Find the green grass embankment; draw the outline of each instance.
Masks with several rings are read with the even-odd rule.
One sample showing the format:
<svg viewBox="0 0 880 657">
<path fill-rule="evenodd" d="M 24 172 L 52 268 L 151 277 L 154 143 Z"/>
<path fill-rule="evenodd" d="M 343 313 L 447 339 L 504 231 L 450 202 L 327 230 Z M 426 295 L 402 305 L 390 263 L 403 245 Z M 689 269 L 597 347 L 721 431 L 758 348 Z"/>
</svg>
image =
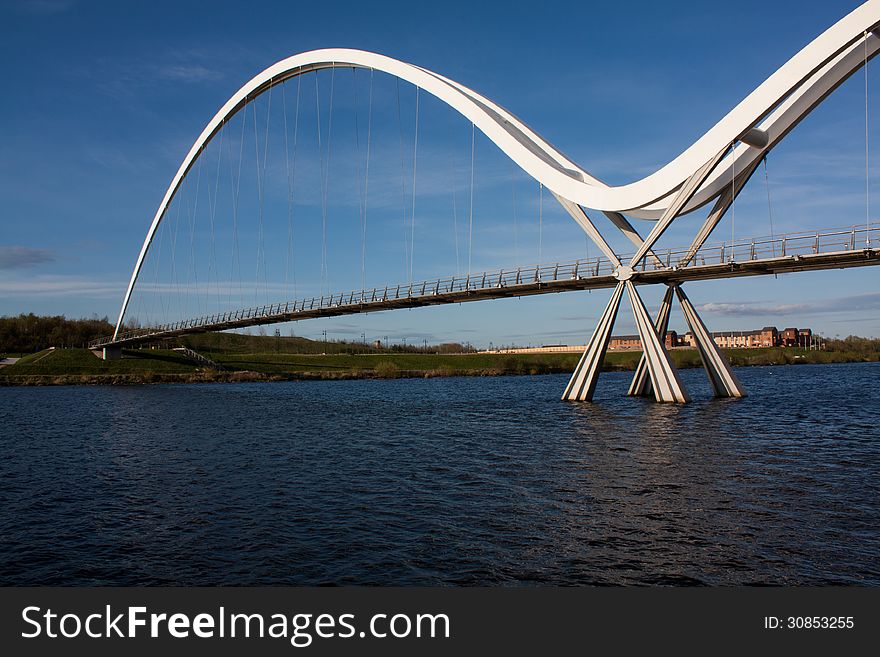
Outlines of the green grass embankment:
<svg viewBox="0 0 880 657">
<path fill-rule="evenodd" d="M 15 364 L 0 369 L 0 385 L 55 384 L 81 383 L 98 384 L 132 384 L 143 383 L 315 379 L 387 378 L 408 377 L 521 375 L 560 373 L 571 373 L 579 358 L 579 354 L 487 354 L 481 353 L 454 355 L 392 352 L 363 354 L 301 354 L 277 352 L 245 352 L 237 348 L 230 350 L 200 350 L 202 354 L 224 366 L 226 371 L 205 369 L 172 350 L 123 350 L 123 359 L 103 361 L 84 349 L 48 350 L 27 356 Z M 797 348 L 724 350 L 733 366 L 850 362 L 872 360 L 861 353 L 808 351 Z M 634 370 L 641 356 L 641 351 L 608 352 L 603 365 L 606 370 Z M 698 351 L 677 349 L 670 352 L 672 360 L 678 368 L 700 367 Z"/>
<path fill-rule="evenodd" d="M 58 349 L 44 351 L 24 357 L 16 363 L 0 369 L 0 384 L 102 383 L 138 383 L 177 378 L 197 373 L 196 366 L 173 351 L 167 350 L 124 350 L 124 358 L 113 361 L 104 361 L 85 349 Z"/>
</svg>

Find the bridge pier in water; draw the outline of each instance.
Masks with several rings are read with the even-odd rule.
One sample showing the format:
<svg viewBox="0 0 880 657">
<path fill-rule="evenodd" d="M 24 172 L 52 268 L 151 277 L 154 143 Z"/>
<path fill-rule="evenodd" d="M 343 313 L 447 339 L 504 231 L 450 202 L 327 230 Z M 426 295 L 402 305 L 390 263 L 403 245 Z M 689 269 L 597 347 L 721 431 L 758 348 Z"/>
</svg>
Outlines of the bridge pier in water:
<svg viewBox="0 0 880 657">
<path fill-rule="evenodd" d="M 570 401 L 592 401 L 622 296 L 626 290 L 632 306 L 643 352 L 627 394 L 633 396 L 654 397 L 657 402 L 672 403 L 685 403 L 691 400 L 683 385 L 664 345 L 673 298 L 677 295 L 689 328 L 695 339 L 702 363 L 716 397 L 746 397 L 746 392 L 732 370 L 726 358 L 717 346 L 688 298 L 679 284 L 669 284 L 655 322 L 651 323 L 648 313 L 632 281 L 628 279 L 619 282 L 561 398 Z"/>
</svg>

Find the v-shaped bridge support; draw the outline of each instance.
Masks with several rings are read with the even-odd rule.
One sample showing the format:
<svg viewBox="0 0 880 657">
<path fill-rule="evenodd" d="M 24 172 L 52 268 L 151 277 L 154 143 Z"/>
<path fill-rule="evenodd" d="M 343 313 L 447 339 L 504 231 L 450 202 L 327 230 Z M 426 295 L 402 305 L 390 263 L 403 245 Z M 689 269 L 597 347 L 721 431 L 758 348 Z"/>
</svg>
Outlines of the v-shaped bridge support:
<svg viewBox="0 0 880 657">
<path fill-rule="evenodd" d="M 638 364 L 631 386 L 627 394 L 630 396 L 651 396 L 653 390 L 647 367 L 647 358 L 644 352 Z M 659 339 L 665 341 L 665 337 L 667 333 L 669 320 L 674 293 L 673 287 L 668 287 L 661 304 L 656 321 L 654 325 L 656 333 Z"/>
<path fill-rule="evenodd" d="M 594 393 L 623 293 L 625 291 L 631 302 L 643 350 L 647 373 L 655 398 L 658 402 L 683 403 L 690 400 L 664 346 L 651 322 L 646 309 L 633 283 L 629 279 L 618 283 L 593 335 L 563 394 L 562 399 L 568 400 L 591 401 Z"/>
<path fill-rule="evenodd" d="M 726 358 L 717 346 L 688 298 L 680 286 L 675 286 L 675 292 L 678 298 L 690 330 L 696 341 L 702 363 L 717 397 L 746 397 L 746 392 L 732 370 Z"/>
<path fill-rule="evenodd" d="M 636 253 L 625 266 L 581 206 L 555 194 L 558 201 L 612 263 L 618 283 L 562 396 L 563 400 L 591 401 L 594 394 L 623 294 L 627 294 L 632 307 L 643 352 L 628 392 L 632 396 L 653 396 L 657 402 L 684 403 L 690 400 L 665 347 L 665 342 L 673 299 L 676 294 L 716 396 L 743 397 L 746 393 L 679 284 L 670 285 L 666 291 L 656 319 L 652 322 L 633 281 L 637 275 L 636 268 L 645 258 L 650 258 L 660 268 L 665 266 L 652 250 L 655 243 L 681 212 L 729 149 L 725 149 L 714 156 L 685 181 L 645 240 L 621 213 L 605 212 L 606 216 L 636 248 Z M 688 253 L 680 264 L 685 265 L 698 251 L 753 172 L 752 167 L 737 177 L 736 184 L 720 198 L 698 233 Z"/>
</svg>

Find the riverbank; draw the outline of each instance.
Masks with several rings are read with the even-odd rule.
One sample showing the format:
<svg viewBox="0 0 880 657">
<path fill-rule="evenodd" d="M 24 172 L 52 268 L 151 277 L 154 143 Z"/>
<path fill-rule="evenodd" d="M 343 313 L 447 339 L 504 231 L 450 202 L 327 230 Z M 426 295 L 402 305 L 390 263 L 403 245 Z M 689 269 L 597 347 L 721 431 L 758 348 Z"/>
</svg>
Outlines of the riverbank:
<svg viewBox="0 0 880 657">
<path fill-rule="evenodd" d="M 314 380 L 420 378 L 462 376 L 493 376 L 571 373 L 579 360 L 579 354 L 497 354 L 477 353 L 463 354 L 387 353 L 341 354 L 250 353 L 235 351 L 206 351 L 200 352 L 223 368 L 209 369 L 191 361 L 177 351 L 152 349 L 124 350 L 122 360 L 103 361 L 85 349 L 55 349 L 31 354 L 0 370 L 0 385 L 135 385 L 140 384 Z M 817 351 L 789 348 L 724 350 L 732 366 L 757 366 L 864 362 L 878 359 L 858 353 Z M 604 365 L 605 371 L 633 371 L 642 355 L 640 351 L 608 352 Z M 676 349 L 669 352 L 674 363 L 680 369 L 701 367 L 698 351 L 689 349 Z"/>
</svg>

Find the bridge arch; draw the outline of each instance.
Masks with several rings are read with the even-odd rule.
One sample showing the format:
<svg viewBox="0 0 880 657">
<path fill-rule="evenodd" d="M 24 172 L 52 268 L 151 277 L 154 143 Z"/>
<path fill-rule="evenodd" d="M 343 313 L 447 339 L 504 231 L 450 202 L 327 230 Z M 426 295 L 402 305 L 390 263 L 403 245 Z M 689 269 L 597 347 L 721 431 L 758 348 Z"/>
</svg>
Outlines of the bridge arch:
<svg viewBox="0 0 880 657">
<path fill-rule="evenodd" d="M 432 71 L 376 53 L 342 48 L 315 50 L 288 57 L 265 69 L 240 88 L 212 118 L 192 146 L 172 180 L 153 219 L 138 256 L 122 304 L 114 334 L 118 334 L 141 269 L 157 229 L 188 172 L 215 135 L 243 107 L 273 87 L 293 77 L 326 68 L 343 67 L 367 68 L 382 71 L 411 83 L 433 95 L 468 119 L 530 176 L 561 197 L 585 207 L 611 212 L 625 212 L 639 218 L 658 219 L 684 182 L 709 161 L 735 146 L 689 201 L 681 213 L 695 210 L 719 195 L 730 177 L 729 170 L 743 171 L 788 134 L 792 128 L 842 82 L 880 50 L 880 40 L 872 32 L 880 23 L 880 0 L 869 0 L 808 44 L 687 149 L 669 163 L 641 180 L 619 186 L 607 185 L 577 165 L 512 114 L 475 91 Z M 756 147 L 740 140 L 757 127 L 763 143 Z"/>
</svg>

